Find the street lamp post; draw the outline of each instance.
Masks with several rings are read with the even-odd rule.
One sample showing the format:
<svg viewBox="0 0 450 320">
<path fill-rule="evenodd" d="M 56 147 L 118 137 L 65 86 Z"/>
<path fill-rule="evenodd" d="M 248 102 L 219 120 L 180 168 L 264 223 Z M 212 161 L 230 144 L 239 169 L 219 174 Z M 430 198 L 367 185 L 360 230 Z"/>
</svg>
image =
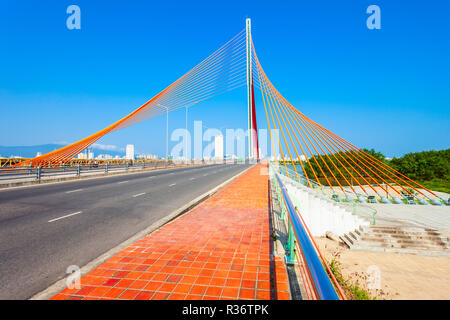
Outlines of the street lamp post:
<svg viewBox="0 0 450 320">
<path fill-rule="evenodd" d="M 169 111 L 168 107 L 164 106 L 160 104 L 157 105 L 166 109 L 166 116 L 167 114 L 166 121 L 166 163 L 168 166 L 168 115 Z"/>
<path fill-rule="evenodd" d="M 186 106 L 186 118 L 185 139 L 185 156 L 186 164 L 188 164 L 188 146 L 187 142 L 188 134 L 188 110 L 189 106 Z"/>
<path fill-rule="evenodd" d="M 192 106 L 193 105 L 198 104 L 198 102 L 195 102 L 191 105 L 187 105 L 185 106 L 186 110 L 186 122 L 185 127 L 186 125 L 185 132 L 185 155 L 186 165 L 188 162 L 188 146 L 187 142 L 188 134 L 188 108 Z"/>
</svg>

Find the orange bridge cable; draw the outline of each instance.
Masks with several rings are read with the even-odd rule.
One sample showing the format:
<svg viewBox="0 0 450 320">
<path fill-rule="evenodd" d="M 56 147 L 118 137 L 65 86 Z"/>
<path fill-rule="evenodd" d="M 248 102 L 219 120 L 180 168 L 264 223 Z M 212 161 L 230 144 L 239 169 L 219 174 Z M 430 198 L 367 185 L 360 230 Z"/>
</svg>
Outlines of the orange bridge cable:
<svg viewBox="0 0 450 320">
<path fill-rule="evenodd" d="M 281 146 L 281 141 L 279 135 L 279 128 L 278 130 L 274 120 L 272 107 L 271 103 L 265 82 L 262 83 L 266 97 L 267 102 L 271 116 L 272 123 L 275 130 L 277 142 L 278 142 L 278 147 L 280 151 L 284 167 L 285 167 L 287 176 L 289 177 L 290 175 L 288 171 L 286 163 L 282 145 Z M 278 161 L 277 164 L 277 168 L 279 171 L 278 165 Z"/>
<path fill-rule="evenodd" d="M 300 161 L 299 161 L 303 172 L 307 180 L 310 187 L 312 188 L 312 186 L 307 173 L 305 169 L 295 146 L 295 144 L 293 140 L 284 120 L 285 116 L 287 118 L 289 126 L 294 134 L 296 139 L 300 146 L 304 154 L 304 151 L 295 133 L 289 120 L 286 116 L 283 109 L 280 107 L 280 103 L 278 99 L 279 98 L 275 96 L 275 100 L 278 112 L 279 112 L 282 119 L 284 125 L 287 130 L 292 146 L 293 145 L 295 153 L 296 153 L 297 157 Z M 291 160 L 294 167 L 295 169 L 295 163 L 292 158 Z M 269 91 L 270 89 L 273 95 L 273 88 L 272 90 L 269 86 Z M 271 87 L 272 86 L 269 80 L 268 79 Z M 280 110 L 281 109 L 282 113 Z"/>
<path fill-rule="evenodd" d="M 417 191 L 421 194 L 428 198 L 428 197 L 421 192 L 410 185 L 407 182 L 388 171 L 384 168 L 375 163 L 372 162 L 370 158 L 364 157 L 360 154 L 359 153 L 352 150 L 348 150 L 352 152 L 350 153 L 357 159 L 370 170 L 370 168 L 364 161 L 360 160 L 359 160 L 358 156 L 363 159 L 365 159 L 369 161 L 369 163 L 373 164 L 375 169 L 385 176 L 390 180 L 395 183 L 399 185 L 399 187 L 408 193 L 410 193 L 410 191 L 393 179 L 390 175 L 386 174 L 386 172 L 388 172 L 393 175 L 394 175 L 394 177 L 399 179 Z M 389 184 L 383 179 L 380 177 L 381 180 L 387 185 L 392 188 L 395 192 L 401 196 L 403 196 L 399 191 Z M 378 176 L 379 178 L 379 175 L 374 172 L 374 174 Z M 341 139 L 343 142 L 347 142 L 345 140 Z M 378 184 L 383 190 L 384 190 L 380 184 Z"/>
<path fill-rule="evenodd" d="M 166 114 L 167 112 L 171 112 L 180 108 L 181 107 L 191 106 L 197 103 L 202 100 L 208 99 L 223 93 L 229 91 L 230 87 L 234 89 L 243 86 L 245 83 L 245 79 L 241 76 L 237 76 L 232 79 L 226 79 L 227 83 L 221 82 L 219 87 L 217 83 L 212 85 L 204 90 L 193 95 L 189 97 L 189 100 L 181 99 L 167 102 L 151 109 L 145 111 L 131 121 L 123 125 L 115 130 L 115 131 L 139 122 L 142 122 L 151 118 L 156 114 Z"/>
<path fill-rule="evenodd" d="M 302 123 L 310 128 L 312 133 L 315 134 L 318 139 L 322 142 L 324 146 L 328 151 L 344 169 L 350 176 L 351 178 L 356 180 L 357 183 L 366 194 L 367 194 L 366 190 L 365 189 L 352 174 L 342 163 L 334 153 L 328 148 L 327 143 L 337 154 L 338 152 L 329 142 L 324 136 L 318 135 L 314 128 L 309 125 L 305 122 Z M 356 190 L 353 187 L 345 177 L 344 178 L 345 180 L 348 184 L 354 193 L 357 194 Z M 343 157 L 342 159 L 352 168 L 353 168 Z M 340 171 L 339 169 L 339 171 L 343 177 L 344 176 Z"/>
<path fill-rule="evenodd" d="M 297 131 L 303 142 L 312 156 L 314 157 L 314 155 L 309 148 L 309 147 L 299 129 L 299 125 L 295 118 L 293 118 L 290 112 L 290 111 L 283 102 L 282 100 L 280 104 L 280 105 L 289 117 Z M 291 125 L 291 128 L 293 131 L 297 141 L 309 166 L 311 169 L 317 182 L 321 187 L 322 185 L 318 177 L 314 168 L 310 162 L 302 146 L 302 145 L 298 139 L 296 134 L 294 130 L 293 130 Z M 315 158 L 314 159 L 319 167 L 320 167 L 320 165 Z M 322 170 L 323 175 L 324 174 L 325 177 L 325 175 Z"/>
<path fill-rule="evenodd" d="M 78 150 L 78 152 L 75 152 L 75 155 L 79 153 L 79 151 L 81 151 L 88 147 L 90 144 L 89 142 L 86 146 L 85 144 L 82 148 L 77 148 Z M 94 141 L 92 141 L 92 143 L 99 139 L 100 138 L 102 137 L 96 137 L 98 138 Z M 56 158 L 59 160 L 62 158 L 60 157 Z M 62 154 L 65 155 L 68 153 L 66 152 L 64 153 Z M 237 87 L 233 87 L 232 89 L 234 89 L 238 87 L 237 85 Z M 223 91 L 227 91 L 229 90 L 225 90 Z M 243 84 L 238 85 L 240 86 Z M 221 93 L 223 92 L 218 92 Z M 114 130 L 116 130 L 115 128 Z M 82 150 L 79 150 L 80 149 Z"/>
<path fill-rule="evenodd" d="M 283 116 L 284 112 L 281 108 L 282 112 L 281 114 L 279 104 L 278 98 L 276 98 L 275 101 L 277 108 L 278 112 L 280 112 L 281 120 L 283 120 L 283 124 L 287 131 L 292 145 L 294 148 L 295 153 L 300 161 L 299 161 L 302 168 L 303 174 L 304 174 L 309 185 L 312 188 L 311 182 L 305 169 L 303 166 L 303 161 L 301 161 L 300 156 L 299 156 L 293 140 L 291 135 L 288 129 L 287 128 L 286 123 Z M 294 133 L 295 135 L 295 132 L 288 118 L 288 122 L 291 129 Z M 291 156 L 291 161 L 294 168 L 295 170 L 295 163 Z M 299 142 L 296 135 L 295 137 L 298 143 Z M 300 183 L 300 180 L 297 175 L 298 182 L 299 181 Z M 272 89 L 269 88 L 272 92 L 273 93 Z M 303 152 L 303 147 L 302 150 Z"/>
<path fill-rule="evenodd" d="M 386 164 L 383 163 L 369 154 L 362 150 L 356 147 L 354 147 L 354 148 L 372 163 L 374 163 L 373 160 L 374 160 L 380 164 L 381 164 L 384 169 L 396 178 L 397 178 L 401 181 L 406 184 L 413 189 L 427 198 L 430 199 L 430 197 L 424 194 L 419 190 L 414 187 L 400 177 L 395 174 L 396 173 L 413 183 L 422 188 L 437 198 L 440 199 L 440 197 L 438 196 L 433 192 L 415 181 L 414 181 Z M 403 186 L 399 184 L 399 186 L 403 188 Z M 390 170 L 394 171 L 395 173 L 391 172 Z M 408 190 L 406 192 L 410 193 Z M 347 143 L 351 145 L 351 144 L 347 142 Z"/>
<path fill-rule="evenodd" d="M 297 127 L 288 111 L 285 108 L 285 107 L 282 102 L 278 101 L 281 109 L 287 120 L 297 142 L 302 152 L 302 153 L 311 169 L 316 180 L 319 185 L 321 185 L 319 180 L 314 169 L 309 161 L 304 149 L 297 136 L 296 132 L 293 127 L 295 127 L 298 133 L 300 133 Z M 297 156 L 308 181 L 309 186 L 312 188 L 312 185 L 309 177 L 306 170 L 303 165 L 303 160 L 297 155 Z"/>
<path fill-rule="evenodd" d="M 242 48 L 239 49 L 243 52 L 235 51 L 234 47 L 231 56 L 231 60 L 229 61 L 224 60 L 223 55 L 230 53 L 228 51 L 224 51 L 212 58 L 212 60 L 200 68 L 194 69 L 190 71 L 182 86 L 186 85 L 191 86 L 195 83 L 191 82 L 205 77 L 205 72 L 209 77 L 212 70 L 223 70 L 223 64 L 230 63 L 236 60 L 235 57 L 236 55 L 238 58 L 245 57 L 244 47 L 245 39 L 242 39 L 244 42 L 241 43 Z M 240 53 L 241 57 L 238 57 Z M 226 50 L 228 49 L 223 49 Z"/>
<path fill-rule="evenodd" d="M 311 136 L 321 150 L 324 154 L 334 166 L 342 177 L 346 180 L 348 184 L 350 184 L 342 173 L 336 165 L 328 155 L 323 149 L 319 142 L 315 139 L 314 135 L 309 131 L 308 127 L 305 126 L 305 128 L 311 135 Z M 330 173 L 338 184 L 340 188 L 344 194 L 345 196 L 345 192 L 344 189 L 326 162 L 326 161 L 323 160 L 324 163 Z M 321 157 L 322 159 L 322 157 L 319 153 L 319 157 Z"/>
<path fill-rule="evenodd" d="M 44 160 L 50 157 L 60 153 L 63 151 L 74 148 L 79 145 L 87 141 L 98 135 L 103 135 L 110 132 L 114 128 L 119 124 L 134 115 L 147 105 L 152 101 L 153 101 L 163 94 L 178 82 L 180 79 L 172 84 L 157 95 L 148 102 L 143 105 L 128 115 L 116 122 L 100 131 L 93 134 L 79 141 L 72 144 L 38 157 L 30 160 L 33 160 Z M 20 166 L 27 162 L 28 164 L 29 160 L 15 165 L 16 166 Z"/>
<path fill-rule="evenodd" d="M 293 121 L 296 129 L 303 142 L 317 165 L 320 169 L 325 178 L 326 178 L 326 176 L 322 169 L 313 152 L 312 152 L 304 138 L 304 135 L 309 139 L 308 137 L 301 126 L 298 121 L 295 117 L 292 117 L 292 111 L 288 108 L 286 108 L 286 106 L 283 102 L 282 104 L 286 109 L 284 110 L 286 110 Z M 306 160 L 309 164 L 310 167 L 314 174 L 319 185 L 322 185 L 314 169 L 307 156 L 305 154 Z M 302 130 L 303 134 L 300 132 L 299 128 Z M 332 189 L 331 185 L 328 180 L 328 183 Z M 314 145 L 310 142 L 314 148 Z M 317 151 L 316 149 L 316 153 L 318 153 Z"/>
<path fill-rule="evenodd" d="M 260 82 L 261 86 L 261 90 L 263 97 L 263 101 L 265 101 L 264 97 L 265 96 L 267 100 L 267 104 L 269 105 L 269 108 L 271 115 L 272 122 L 274 126 L 275 132 L 277 134 L 277 138 L 278 144 L 282 157 L 283 163 L 285 167 L 286 171 L 286 174 L 289 178 L 289 172 L 288 172 L 285 160 L 283 151 L 279 137 L 278 131 L 277 131 L 275 122 L 274 121 L 272 110 L 269 99 L 265 81 L 262 79 L 263 71 L 258 59 L 253 45 L 252 44 L 253 51 L 255 58 L 256 63 L 257 61 L 257 68 Z M 265 109 L 271 140 L 275 162 L 277 165 L 277 170 L 279 170 L 278 162 L 275 147 L 274 149 L 273 137 L 271 133 L 271 128 L 266 106 L 265 102 L 264 103 Z"/>
<path fill-rule="evenodd" d="M 67 162 L 68 161 L 72 159 L 88 147 L 89 146 L 84 145 L 82 145 L 77 148 L 73 150 L 70 154 L 67 154 L 63 156 L 56 160 L 62 160 Z M 100 139 L 102 137 L 96 137 L 94 140 L 89 142 L 89 145 L 91 145 Z"/>
<path fill-rule="evenodd" d="M 191 102 L 196 100 L 198 96 L 201 96 L 207 94 L 214 93 L 214 90 L 219 90 L 230 85 L 236 82 L 240 81 L 244 82 L 245 78 L 242 72 L 242 69 L 238 70 L 234 70 L 227 78 L 220 79 L 220 78 L 209 79 L 211 80 L 202 85 L 201 90 L 186 92 L 183 91 L 176 94 L 158 102 L 158 104 L 166 105 L 171 104 L 187 104 Z M 161 105 L 156 107 L 151 110 L 162 109 Z"/>
<path fill-rule="evenodd" d="M 64 158 L 69 156 L 69 154 L 72 154 L 74 149 L 75 148 L 72 148 L 65 151 L 50 157 L 47 157 L 41 160 L 46 161 L 50 162 L 49 163 L 50 165 L 53 161 L 57 161 Z M 77 146 L 79 148 L 75 149 L 75 150 L 80 149 L 80 148 L 81 147 Z M 79 150 L 81 151 L 83 149 Z"/>
<path fill-rule="evenodd" d="M 63 151 L 74 148 L 79 145 L 87 141 L 95 135 L 98 134 L 102 136 L 110 132 L 117 127 L 120 123 L 124 122 L 128 119 L 135 115 L 149 104 L 157 99 L 171 89 L 176 85 L 180 83 L 187 74 L 184 75 L 158 94 L 143 105 L 128 115 L 116 122 L 102 130 L 86 138 L 57 150 L 51 152 L 42 156 L 31 159 L 37 161 L 42 160 L 60 153 Z M 29 163 L 31 161 L 27 161 L 16 164 L 15 166 L 19 166 L 25 163 Z"/>
<path fill-rule="evenodd" d="M 362 150 L 354 146 L 345 140 L 336 135 L 328 130 L 317 124 L 323 130 L 329 133 L 343 143 L 350 146 L 351 151 L 356 155 L 364 159 L 367 159 L 371 164 L 376 164 L 375 168 L 386 176 L 391 180 L 398 184 L 402 189 L 409 193 L 411 193 L 406 189 L 400 184 L 399 184 L 379 168 L 383 168 L 387 172 L 388 172 L 396 178 L 405 183 L 416 191 L 424 196 L 429 199 L 430 198 L 419 190 L 410 185 L 409 183 L 397 176 L 393 173 L 388 170 L 390 169 L 398 173 L 403 176 L 407 179 L 420 186 L 421 185 L 398 172 L 394 169 L 382 163 L 382 162 L 368 154 Z M 421 186 L 423 188 L 430 193 L 438 197 L 434 193 L 427 189 Z M 371 159 L 373 159 L 384 166 L 382 167 Z M 397 193 L 401 194 L 395 189 Z M 356 150 L 357 152 L 353 151 Z"/>
<path fill-rule="evenodd" d="M 317 150 L 314 145 L 309 138 L 310 137 L 306 134 L 305 134 L 308 139 L 313 147 L 316 151 L 319 157 L 322 161 L 339 186 L 341 190 L 345 193 L 344 189 L 330 168 L 327 163 L 322 157 L 322 156 Z M 311 136 L 318 146 L 327 157 L 329 156 L 323 151 L 323 150 L 321 146 L 317 142 L 314 137 L 315 136 Z M 328 180 L 328 179 L 324 172 L 323 173 L 325 178 Z M 331 183 L 330 182 L 330 186 L 333 191 L 335 190 L 331 187 Z M 305 127 L 305 129 L 309 132 L 308 128 Z M 287 102 L 284 98 L 282 99 L 286 102 Z M 334 164 L 331 160 L 330 158 L 330 161 Z"/>
<path fill-rule="evenodd" d="M 162 104 L 167 104 L 171 101 L 187 101 L 192 99 L 196 96 L 215 88 L 219 88 L 220 86 L 224 86 L 228 83 L 236 79 L 240 78 L 245 79 L 243 71 L 245 69 L 245 65 L 242 60 L 240 65 L 233 66 L 229 71 L 228 75 L 212 76 L 209 78 L 203 80 L 196 85 L 196 87 L 190 88 L 181 88 L 177 91 L 170 94 L 163 98 L 158 102 Z"/>
<path fill-rule="evenodd" d="M 269 130 L 269 133 L 271 141 L 272 152 L 274 155 L 275 163 L 278 163 L 277 158 L 274 146 L 274 144 L 271 129 L 271 127 L 268 115 L 264 94 L 263 90 L 264 90 L 261 86 L 260 88 L 261 94 L 264 106 L 265 113 Z M 258 77 L 260 84 L 261 82 L 261 73 L 258 67 L 256 66 L 258 73 Z M 256 53 L 255 55 L 255 60 L 257 60 Z M 254 48 L 252 45 L 253 50 L 254 52 Z"/>
<path fill-rule="evenodd" d="M 349 151 L 346 147 L 342 145 L 332 137 L 331 137 L 325 132 L 319 129 L 315 129 L 321 131 L 331 139 L 330 141 L 336 146 L 336 142 L 340 145 L 345 149 L 344 154 L 362 171 L 369 177 L 374 181 L 375 181 L 377 185 L 381 187 L 384 191 L 388 193 L 388 190 L 384 189 L 379 183 L 379 182 L 360 166 L 359 166 L 357 162 L 359 162 L 364 166 L 368 167 L 364 162 L 360 160 L 356 157 L 355 156 L 356 162 L 352 159 L 353 153 L 346 152 Z M 372 184 L 367 181 L 359 172 L 358 170 L 355 170 L 358 174 L 367 184 L 375 193 L 379 195 L 377 191 L 373 188 Z M 398 193 L 398 191 L 390 185 L 388 184 L 393 190 Z M 339 146 L 338 147 L 340 150 Z"/>
<path fill-rule="evenodd" d="M 289 156 L 291 160 L 291 163 L 293 163 L 292 160 L 292 156 L 288 145 L 286 139 L 285 135 L 280 122 L 279 119 L 278 115 L 275 109 L 275 107 L 273 107 L 274 112 L 277 119 L 277 122 L 283 137 L 284 142 L 288 152 Z M 273 106 L 273 101 L 274 99 L 272 94 L 269 89 L 268 91 L 270 99 L 271 98 L 270 100 Z M 298 181 L 300 181 L 298 175 L 297 171 L 294 164 L 294 170 Z M 288 171 L 287 168 L 287 167 L 285 163 L 286 171 Z M 284 157 L 283 155 L 283 159 L 284 161 Z M 265 78 L 264 80 L 266 80 Z"/>
<path fill-rule="evenodd" d="M 237 71 L 241 71 L 240 68 L 245 68 L 245 56 L 232 61 L 227 67 L 227 73 L 223 75 L 223 65 L 219 65 L 208 73 L 204 74 L 200 77 L 193 78 L 191 82 L 181 85 L 168 95 L 160 101 L 164 103 L 165 99 L 166 100 L 172 99 L 172 95 L 180 96 L 183 93 L 198 92 L 199 88 L 201 89 L 208 84 L 217 80 L 224 77 L 228 77 Z"/>
<path fill-rule="evenodd" d="M 309 132 L 316 143 L 325 155 L 338 171 L 339 173 L 344 179 L 351 188 L 356 195 L 356 191 L 350 183 L 345 176 L 339 169 L 337 166 L 323 149 L 318 141 L 314 138 L 315 133 L 310 131 L 306 125 L 302 122 L 303 125 L 308 132 Z M 333 176 L 335 180 L 339 185 L 345 196 L 345 192 L 342 187 L 338 180 L 332 172 L 329 167 L 327 163 L 322 159 L 322 160 L 328 169 L 329 171 Z M 344 168 L 347 172 L 348 173 L 353 177 L 337 158 L 325 144 L 324 145 L 325 147 L 332 155 Z M 289 108 L 297 110 L 289 103 L 278 93 L 282 98 Z M 316 148 L 314 147 L 319 156 L 320 157 L 321 157 L 320 153 L 318 153 Z"/>
<path fill-rule="evenodd" d="M 242 82 L 235 85 L 217 92 L 213 95 L 206 95 L 203 97 L 199 97 L 199 100 L 195 101 L 195 103 L 199 103 L 203 101 L 211 98 L 218 95 L 234 90 L 243 86 Z M 167 112 L 166 110 L 158 110 L 153 113 L 145 115 L 145 117 L 141 118 L 135 120 L 135 122 L 131 122 L 129 126 L 133 124 L 145 121 L 168 113 Z M 185 107 L 185 105 L 180 105 L 175 108 L 169 109 L 169 113 L 175 111 L 176 111 Z"/>
<path fill-rule="evenodd" d="M 212 65 L 208 64 L 205 65 L 201 67 L 203 68 L 197 68 L 198 66 L 194 68 L 184 76 L 186 77 L 181 81 L 179 85 L 169 92 L 168 91 L 166 97 L 169 96 L 181 88 L 185 88 L 186 85 L 191 83 L 190 81 L 194 80 L 198 80 L 198 78 L 193 78 L 199 74 L 197 73 L 203 73 L 209 70 L 207 69 L 212 67 Z M 213 59 L 210 63 L 216 63 Z M 165 99 L 162 96 L 161 99 Z M 219 60 L 222 61 L 223 63 L 223 60 Z"/>
<path fill-rule="evenodd" d="M 301 127 L 296 118 L 292 116 L 292 109 L 291 111 L 289 107 L 288 109 L 284 103 L 282 105 L 285 107 L 287 112 L 293 121 L 296 129 L 300 136 L 303 142 L 307 148 L 312 157 L 326 179 L 326 176 L 321 167 L 319 163 L 315 157 L 314 154 L 309 147 L 305 140 L 303 136 L 300 132 L 299 127 L 303 131 L 302 127 Z M 318 184 L 322 187 L 320 180 L 317 175 L 315 170 L 305 153 L 306 160 L 310 167 L 315 177 Z M 331 183 L 330 183 L 327 178 L 328 185 L 332 188 Z"/>
<path fill-rule="evenodd" d="M 276 123 L 275 123 L 273 115 L 273 112 L 270 99 L 269 98 L 269 93 L 267 89 L 265 80 L 263 78 L 263 82 L 262 85 L 264 86 L 266 94 L 267 101 L 268 103 L 272 121 L 275 131 L 277 128 Z M 278 131 L 276 131 L 278 144 L 279 144 L 279 147 L 281 154 L 284 166 L 286 170 L 286 173 L 288 177 L 290 176 L 287 168 L 283 150 L 280 139 Z M 262 67 L 261 70 L 263 73 Z M 278 162 L 277 165 L 278 167 Z"/>
<path fill-rule="evenodd" d="M 183 104 L 185 105 L 191 103 L 191 101 L 194 101 L 200 97 L 202 98 L 207 95 L 214 96 L 216 95 L 214 90 L 220 90 L 226 87 L 233 86 L 237 82 L 242 81 L 242 86 L 245 80 L 244 76 L 240 73 L 234 72 L 228 79 L 221 79 L 219 82 L 218 79 L 212 79 L 217 81 L 209 86 L 206 86 L 200 91 L 196 93 L 193 93 L 189 96 L 177 100 L 174 98 L 176 105 Z M 148 108 L 141 113 L 150 113 L 160 110 L 165 110 L 167 109 L 157 105 L 163 100 L 159 100 L 152 103 L 152 108 Z M 120 128 L 123 128 L 132 124 L 128 123 L 124 123 Z M 144 120 L 139 119 L 131 123 L 136 123 L 144 121 Z M 140 114 L 139 116 L 144 117 L 148 116 L 146 114 L 142 115 Z M 117 127 L 115 130 L 120 130 Z M 240 76 L 243 79 L 239 79 Z M 164 104 L 168 104 L 165 101 Z"/>
<path fill-rule="evenodd" d="M 374 162 L 369 158 L 364 155 L 362 150 L 355 152 L 352 148 L 351 151 L 355 156 L 356 157 L 360 157 L 365 160 L 369 163 L 373 165 L 376 170 L 381 172 L 384 175 L 390 180 L 397 184 L 399 187 L 409 194 L 412 194 L 409 190 L 405 188 L 402 184 L 395 180 L 395 178 L 396 178 L 427 198 L 430 199 L 428 196 L 417 189 L 406 181 L 402 179 L 386 169 L 375 162 Z M 429 190 L 425 188 L 424 187 L 425 190 L 434 195 L 434 193 Z M 398 194 L 402 196 L 404 196 L 402 194 L 395 189 Z M 420 185 L 416 182 L 413 182 L 418 185 Z M 390 175 L 386 174 L 389 173 Z"/>
<path fill-rule="evenodd" d="M 58 161 L 64 159 L 70 158 L 71 156 L 76 155 L 80 152 L 86 148 L 86 146 L 91 144 L 92 143 L 93 143 L 99 139 L 99 137 L 95 136 L 97 137 L 94 137 L 85 143 L 77 145 L 77 146 L 68 150 L 55 155 L 54 157 L 50 157 L 47 159 L 50 159 Z"/>
<path fill-rule="evenodd" d="M 229 76 L 228 78 L 218 79 L 220 78 L 212 79 L 213 83 L 205 83 L 201 90 L 197 90 L 197 92 L 189 92 L 189 95 L 185 92 L 181 92 L 173 96 L 163 98 L 153 102 L 152 108 L 148 108 L 145 112 L 150 113 L 161 110 L 166 110 L 167 104 L 176 105 L 174 106 L 182 104 L 185 105 L 193 102 L 199 99 L 199 97 L 203 98 L 204 96 L 209 95 L 213 96 L 216 95 L 214 90 L 218 91 L 228 87 L 233 86 L 240 81 L 244 83 L 245 78 L 241 70 L 234 70 Z M 185 96 L 181 96 L 182 93 L 185 93 Z M 165 105 L 161 105 L 162 102 Z"/>
<path fill-rule="evenodd" d="M 328 184 L 331 190 L 334 192 L 334 189 L 332 185 L 324 171 L 322 167 L 314 155 L 309 148 L 308 144 L 305 145 L 308 147 L 308 148 L 320 170 Z M 309 137 L 305 132 L 302 126 L 299 124 L 297 118 L 296 120 L 297 124 L 300 129 L 301 129 L 303 133 L 302 138 L 304 134 L 305 138 L 306 137 L 313 148 L 319 157 L 320 157 L 320 154 L 313 143 L 311 141 Z M 283 100 L 284 100 L 286 104 L 288 102 L 280 95 Z M 323 159 L 320 160 L 325 163 L 323 160 Z M 321 182 L 320 185 L 322 185 Z"/>
<path fill-rule="evenodd" d="M 389 185 L 390 186 L 384 179 L 377 174 L 369 167 L 363 163 L 361 161 L 361 163 L 367 167 L 369 171 L 370 171 L 381 180 L 387 184 L 385 185 Z M 388 190 L 386 189 L 377 182 L 376 179 L 374 179 L 378 186 L 384 191 L 388 194 L 389 194 Z M 305 116 L 299 112 L 303 118 L 304 119 L 311 120 Z M 376 193 L 377 195 L 381 197 L 381 195 L 376 191 L 372 188 Z M 394 187 L 393 189 L 394 191 L 398 193 L 398 192 Z"/>
<path fill-rule="evenodd" d="M 345 157 L 349 157 L 347 158 L 354 163 L 357 167 L 372 179 L 375 181 L 377 181 L 372 177 L 362 168 L 344 151 L 331 139 L 328 143 L 335 151 L 337 150 L 332 146 L 335 145 L 339 150 L 344 152 L 345 158 L 342 154 L 342 159 L 360 176 L 375 193 L 378 193 L 359 171 L 354 168 L 346 159 Z M 367 192 L 363 186 L 356 181 L 363 191 L 367 194 Z M 313 129 L 320 134 L 325 138 L 316 128 Z M 329 143 L 330 141 L 332 144 Z"/>
<path fill-rule="evenodd" d="M 277 108 L 277 114 L 279 113 L 283 123 L 283 125 L 287 132 L 292 145 L 297 156 L 297 158 L 300 158 L 298 154 L 297 150 L 293 141 L 290 133 L 288 128 L 287 127 L 283 117 L 283 115 L 280 111 L 280 109 L 278 105 L 278 101 L 275 97 L 275 105 Z M 298 182 L 300 183 L 300 180 L 298 176 L 295 163 L 293 160 L 291 153 L 289 152 L 291 159 L 291 163 L 293 166 L 296 173 Z M 302 162 L 300 162 L 302 170 L 304 175 L 306 175 L 308 183 L 311 185 L 305 170 L 303 166 Z"/>
<path fill-rule="evenodd" d="M 287 167 L 285 158 L 280 138 L 278 133 L 280 130 L 282 134 L 285 142 L 286 143 L 286 139 L 285 139 L 283 131 L 282 131 L 280 122 L 273 106 L 273 97 L 267 87 L 267 83 L 266 82 L 267 78 L 265 77 L 261 80 L 263 80 L 263 84 L 267 95 L 267 99 L 270 109 L 271 116 L 272 120 L 273 125 L 274 123 L 274 128 L 276 128 L 276 124 L 273 115 L 274 111 L 277 118 L 280 129 L 276 132 L 277 134 L 277 138 L 280 150 L 282 155 L 283 161 L 284 166 L 286 170 L 286 174 L 289 178 L 290 175 Z M 259 66 L 261 69 L 261 74 L 265 76 L 263 69 Z M 287 144 L 286 145 L 286 146 L 290 155 L 290 153 Z M 296 170 L 295 171 L 298 180 L 298 174 Z"/>
</svg>

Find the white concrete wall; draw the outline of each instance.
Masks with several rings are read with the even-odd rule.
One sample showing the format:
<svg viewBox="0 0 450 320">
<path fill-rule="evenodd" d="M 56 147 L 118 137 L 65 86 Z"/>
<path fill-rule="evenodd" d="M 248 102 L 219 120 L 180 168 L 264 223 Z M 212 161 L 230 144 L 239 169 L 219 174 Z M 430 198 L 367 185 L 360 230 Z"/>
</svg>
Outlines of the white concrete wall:
<svg viewBox="0 0 450 320">
<path fill-rule="evenodd" d="M 321 197 L 312 190 L 299 184 L 287 177 L 280 175 L 282 181 L 287 189 L 292 202 L 298 209 L 313 236 L 325 236 L 326 232 L 331 231 L 336 235 L 340 236 L 348 232 L 353 231 L 361 226 L 366 226 L 370 225 L 369 221 L 353 214 L 349 211 L 339 206 L 332 200 Z"/>
</svg>

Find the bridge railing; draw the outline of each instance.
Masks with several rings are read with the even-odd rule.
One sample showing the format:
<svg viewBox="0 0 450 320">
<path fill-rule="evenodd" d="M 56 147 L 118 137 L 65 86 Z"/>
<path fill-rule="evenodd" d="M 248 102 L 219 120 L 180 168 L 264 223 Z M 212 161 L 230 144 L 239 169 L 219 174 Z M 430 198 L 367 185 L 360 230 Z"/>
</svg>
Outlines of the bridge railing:
<svg viewBox="0 0 450 320">
<path fill-rule="evenodd" d="M 143 162 L 135 163 L 111 164 L 105 163 L 101 164 L 89 163 L 85 165 L 78 164 L 72 165 L 40 166 L 36 167 L 28 166 L 24 167 L 2 168 L 0 170 L 0 182 L 24 180 L 37 180 L 39 181 L 45 177 L 52 177 L 56 178 L 65 176 L 69 177 L 71 176 L 75 177 L 83 175 L 108 173 L 124 171 L 147 170 L 175 167 L 190 166 L 202 164 L 208 164 L 203 162 L 202 163 L 170 161 L 156 161 L 152 162 Z"/>
<path fill-rule="evenodd" d="M 306 273 L 303 279 L 307 292 L 311 299 L 328 300 L 338 300 L 340 295 L 342 299 L 346 298 L 322 255 L 300 213 L 294 205 L 282 180 L 278 172 L 272 169 L 270 173 L 280 204 L 282 211 L 282 220 L 287 218 L 288 230 L 289 234 L 287 246 L 288 256 L 288 261 L 298 261 L 300 270 Z M 308 290 L 309 284 L 311 287 L 309 292 Z"/>
</svg>

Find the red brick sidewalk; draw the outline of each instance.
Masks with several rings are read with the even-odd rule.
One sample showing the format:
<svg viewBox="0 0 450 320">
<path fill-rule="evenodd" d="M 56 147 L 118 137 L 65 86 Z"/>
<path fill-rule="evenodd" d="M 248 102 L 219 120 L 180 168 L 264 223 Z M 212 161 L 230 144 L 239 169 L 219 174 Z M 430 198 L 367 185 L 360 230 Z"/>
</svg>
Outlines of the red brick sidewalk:
<svg viewBox="0 0 450 320">
<path fill-rule="evenodd" d="M 65 289 L 51 299 L 290 299 L 286 269 L 281 260 L 271 261 L 270 224 L 268 206 L 268 176 L 260 173 L 264 165 L 260 164 L 243 174 L 212 197 L 181 217 L 138 241 L 105 262 L 81 278 L 81 289 Z"/>
</svg>

